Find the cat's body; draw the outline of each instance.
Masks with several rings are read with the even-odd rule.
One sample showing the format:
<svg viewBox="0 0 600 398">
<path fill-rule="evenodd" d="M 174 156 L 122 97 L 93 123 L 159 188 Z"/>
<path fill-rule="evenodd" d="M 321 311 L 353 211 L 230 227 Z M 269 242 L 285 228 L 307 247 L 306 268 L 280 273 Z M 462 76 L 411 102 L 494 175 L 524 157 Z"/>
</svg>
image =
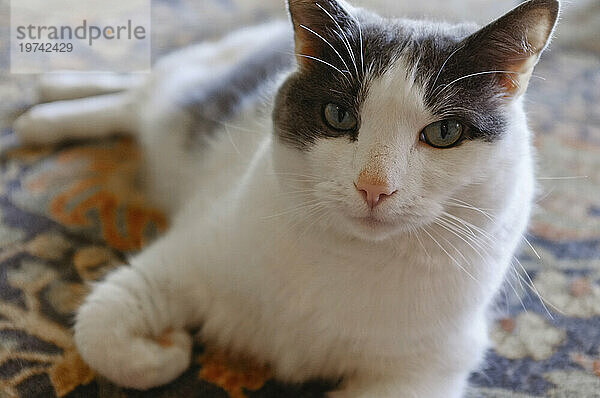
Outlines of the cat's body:
<svg viewBox="0 0 600 398">
<path fill-rule="evenodd" d="M 532 68 L 552 31 L 558 7 L 554 0 L 536 0 L 507 16 L 523 25 L 533 17 L 539 19 L 523 37 L 527 56 L 518 62 L 520 77 L 509 81 L 479 73 L 480 53 L 464 68 L 450 59 L 480 45 L 496 33 L 464 39 L 477 29 L 471 25 L 455 27 L 401 20 L 385 22 L 373 15 L 341 5 L 333 1 L 290 1 L 296 39 L 299 69 L 292 61 L 292 33 L 287 24 L 275 23 L 232 34 L 219 43 L 205 44 L 175 53 L 157 65 L 151 78 L 126 93 L 108 94 L 104 100 L 81 100 L 37 106 L 16 125 L 25 140 L 51 141 L 84 134 L 101 136 L 111 129 L 137 130 L 147 156 L 153 198 L 174 215 L 169 231 L 123 267 L 98 284 L 79 311 L 74 335 L 83 358 L 102 374 L 123 385 L 144 389 L 170 381 L 189 365 L 191 341 L 187 328 L 201 327 L 201 339 L 268 363 L 279 378 L 297 382 L 319 377 L 346 379 L 336 397 L 459 397 L 487 345 L 487 310 L 501 283 L 528 221 L 534 188 L 530 138 L 520 97 Z M 460 109 L 473 128 L 464 142 L 446 149 L 435 148 L 419 139 L 419 130 Z M 312 102 L 324 98 L 356 110 L 355 128 L 325 132 L 329 119 L 313 122 Z M 456 89 L 453 85 L 471 73 L 485 80 Z M 334 125 L 350 122 L 338 107 Z M 439 100 L 438 82 L 452 88 Z M 346 34 L 335 36 L 336 26 Z M 40 140 L 44 128 L 51 133 Z"/>
</svg>

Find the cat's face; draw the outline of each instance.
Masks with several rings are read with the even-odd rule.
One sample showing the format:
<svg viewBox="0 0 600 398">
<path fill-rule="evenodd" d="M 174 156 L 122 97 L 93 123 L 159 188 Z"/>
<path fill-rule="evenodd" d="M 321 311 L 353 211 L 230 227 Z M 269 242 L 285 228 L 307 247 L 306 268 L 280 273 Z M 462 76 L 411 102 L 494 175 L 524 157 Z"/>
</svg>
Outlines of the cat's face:
<svg viewBox="0 0 600 398">
<path fill-rule="evenodd" d="M 298 71 L 288 78 L 279 90 L 273 116 L 276 134 L 275 163 L 284 190 L 292 191 L 298 206 L 305 206 L 306 216 L 321 218 L 320 223 L 364 239 L 378 240 L 434 222 L 449 201 L 463 201 L 458 193 L 462 188 L 484 182 L 502 162 L 503 153 L 516 125 L 518 98 L 524 91 L 533 67 L 551 34 L 558 13 L 558 3 L 553 0 L 532 0 L 479 31 L 474 25 L 455 26 L 403 20 L 388 20 L 333 0 L 290 0 L 289 6 L 294 26 Z"/>
</svg>

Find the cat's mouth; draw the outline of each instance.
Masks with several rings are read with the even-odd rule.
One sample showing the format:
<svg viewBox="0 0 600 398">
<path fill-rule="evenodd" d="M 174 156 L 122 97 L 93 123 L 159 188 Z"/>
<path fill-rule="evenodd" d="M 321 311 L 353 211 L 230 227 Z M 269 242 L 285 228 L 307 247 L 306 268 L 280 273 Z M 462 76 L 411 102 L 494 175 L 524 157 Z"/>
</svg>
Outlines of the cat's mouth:
<svg viewBox="0 0 600 398">
<path fill-rule="evenodd" d="M 398 215 L 382 217 L 372 213 L 367 215 L 359 216 L 353 215 L 348 217 L 353 225 L 363 232 L 380 232 L 386 234 L 401 231 L 407 231 L 418 225 L 422 224 L 423 218 L 412 214 Z"/>
</svg>

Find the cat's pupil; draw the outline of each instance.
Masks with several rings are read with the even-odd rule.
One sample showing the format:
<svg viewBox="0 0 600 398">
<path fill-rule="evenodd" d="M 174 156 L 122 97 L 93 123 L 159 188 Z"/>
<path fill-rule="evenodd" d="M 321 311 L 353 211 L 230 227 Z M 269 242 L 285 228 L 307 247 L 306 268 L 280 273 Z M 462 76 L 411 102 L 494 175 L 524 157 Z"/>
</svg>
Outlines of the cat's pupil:
<svg viewBox="0 0 600 398">
<path fill-rule="evenodd" d="M 344 120 L 346 115 L 346 111 L 342 109 L 339 107 L 336 108 L 338 116 L 337 118 L 339 123 L 340 123 Z"/>
<path fill-rule="evenodd" d="M 448 134 L 448 123 L 447 121 L 443 121 L 440 126 L 441 138 L 445 140 Z"/>
</svg>

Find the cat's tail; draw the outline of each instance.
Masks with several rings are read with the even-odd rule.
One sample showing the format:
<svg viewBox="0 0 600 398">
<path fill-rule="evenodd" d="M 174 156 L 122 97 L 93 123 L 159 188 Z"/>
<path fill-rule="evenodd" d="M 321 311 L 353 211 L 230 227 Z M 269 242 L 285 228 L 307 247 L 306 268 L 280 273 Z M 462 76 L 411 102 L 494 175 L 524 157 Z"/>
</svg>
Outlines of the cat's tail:
<svg viewBox="0 0 600 398">
<path fill-rule="evenodd" d="M 53 101 L 35 105 L 14 122 L 14 130 L 24 143 L 41 144 L 53 143 L 70 139 L 80 139 L 106 136 L 112 133 L 133 133 L 137 128 L 137 114 L 135 107 L 136 89 L 143 84 L 145 78 L 140 75 L 123 75 L 108 73 L 79 74 L 75 73 L 54 73 L 41 76 L 39 84 L 40 101 Z"/>
</svg>

